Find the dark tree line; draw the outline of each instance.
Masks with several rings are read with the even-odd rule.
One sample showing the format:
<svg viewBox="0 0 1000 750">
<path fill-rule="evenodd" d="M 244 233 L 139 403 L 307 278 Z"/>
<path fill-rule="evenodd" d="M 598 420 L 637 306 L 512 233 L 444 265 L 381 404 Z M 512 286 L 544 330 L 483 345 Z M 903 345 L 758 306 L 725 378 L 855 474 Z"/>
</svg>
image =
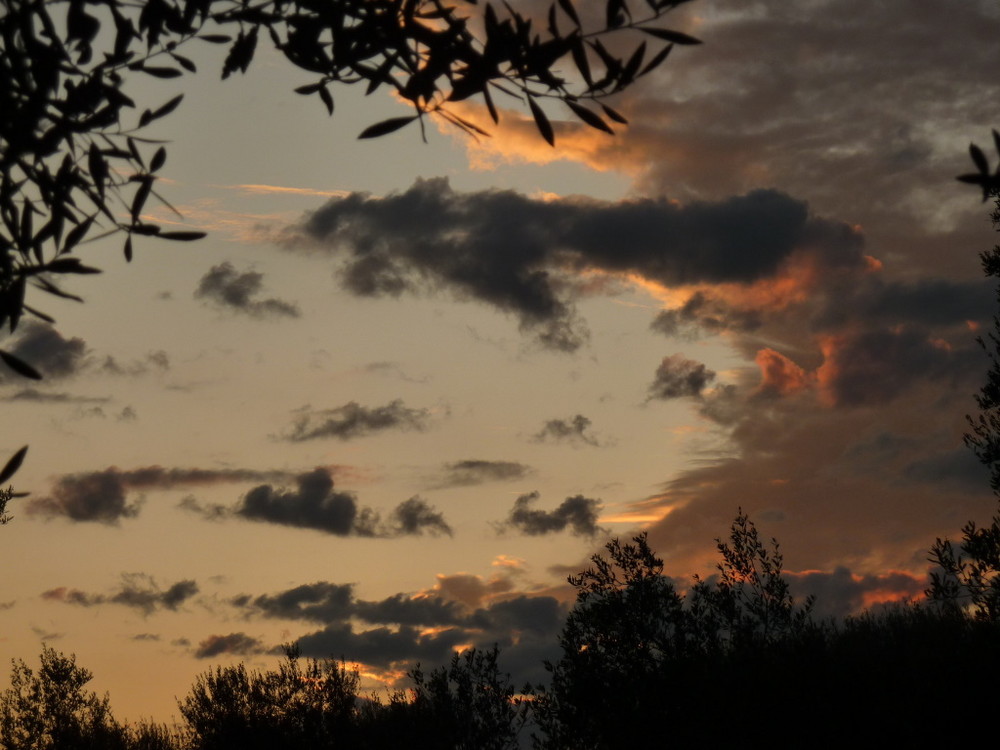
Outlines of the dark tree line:
<svg viewBox="0 0 1000 750">
<path fill-rule="evenodd" d="M 129 727 L 115 720 L 108 700 L 85 689 L 91 674 L 69 657 L 43 646 L 39 671 L 15 659 L 9 689 L 0 694 L 0 747 L 4 750 L 59 750 L 69 748 L 124 750 L 263 750 L 278 747 L 383 749 L 407 746 L 445 750 L 511 750 L 531 744 L 538 750 L 610 749 L 652 746 L 734 747 L 761 736 L 777 748 L 868 746 L 924 747 L 952 741 L 957 728 L 954 706 L 929 711 L 926 702 L 986 676 L 982 689 L 961 689 L 961 715 L 990 717 L 996 709 L 996 690 L 989 682 L 1000 670 L 1000 619 L 994 606 L 977 594 L 981 577 L 993 584 L 997 550 L 967 532 L 958 551 L 968 567 L 949 568 L 939 540 L 931 555 L 943 568 L 932 579 L 926 600 L 872 610 L 838 621 L 813 617 L 811 598 L 799 604 L 790 594 L 777 541 L 763 542 L 753 522 L 740 511 L 727 539 L 717 541 L 721 559 L 717 573 L 680 591 L 663 573 L 663 565 L 641 533 L 628 542 L 613 539 L 585 571 L 569 578 L 578 595 L 560 636 L 561 658 L 547 665 L 549 683 L 518 689 L 498 666 L 499 650 L 467 650 L 427 674 L 418 666 L 409 672 L 410 689 L 383 695 L 361 695 L 359 674 L 335 659 L 305 659 L 291 646 L 276 669 L 260 672 L 239 664 L 204 672 L 178 704 L 183 723 L 174 729 L 148 722 Z M 993 725 L 962 721 L 965 737 L 986 737 Z"/>
</svg>

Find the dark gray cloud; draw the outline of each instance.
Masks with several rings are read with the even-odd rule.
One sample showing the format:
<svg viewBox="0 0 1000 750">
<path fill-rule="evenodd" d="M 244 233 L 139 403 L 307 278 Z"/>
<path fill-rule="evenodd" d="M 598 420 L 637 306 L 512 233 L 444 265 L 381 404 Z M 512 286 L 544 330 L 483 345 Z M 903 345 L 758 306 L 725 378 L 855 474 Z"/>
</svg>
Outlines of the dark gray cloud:
<svg viewBox="0 0 1000 750">
<path fill-rule="evenodd" d="M 533 536 L 538 536 L 562 531 L 568 528 L 574 535 L 593 536 L 602 531 L 596 524 L 601 505 L 599 500 L 587 498 L 581 495 L 568 497 L 555 509 L 551 511 L 538 510 L 531 507 L 540 497 L 539 492 L 531 492 L 517 498 L 506 520 L 497 526 L 499 531 L 513 529 L 521 533 Z"/>
<path fill-rule="evenodd" d="M 356 294 L 370 296 L 447 289 L 462 297 L 471 297 L 518 316 L 522 328 L 548 347 L 570 351 L 579 347 L 587 337 L 574 309 L 574 287 L 566 273 L 592 268 L 615 273 L 634 273 L 666 285 L 723 282 L 746 283 L 771 275 L 812 230 L 805 204 L 777 191 L 762 190 L 712 203 L 693 201 L 683 206 L 663 199 L 639 199 L 614 203 L 579 199 L 540 201 L 509 191 L 494 190 L 463 194 L 453 192 L 446 179 L 419 180 L 407 191 L 378 199 L 360 193 L 333 200 L 310 216 L 289 242 L 323 247 L 342 257 L 341 280 L 345 287 Z M 841 262 L 860 263 L 859 252 Z"/>
<path fill-rule="evenodd" d="M 299 317 L 301 313 L 297 305 L 277 298 L 259 299 L 258 297 L 263 287 L 263 276 L 260 272 L 250 271 L 238 272 L 231 263 L 225 262 L 211 268 L 201 279 L 193 296 L 208 300 L 217 306 L 257 318 Z"/>
<path fill-rule="evenodd" d="M 247 612 L 273 618 L 296 620 L 304 620 L 322 623 L 338 622 L 348 619 L 354 611 L 353 584 L 335 584 L 322 582 L 301 585 L 273 595 L 261 595 L 254 597 L 245 595 L 232 599 L 231 603 Z"/>
<path fill-rule="evenodd" d="M 679 354 L 674 354 L 663 359 L 656 371 L 653 383 L 648 388 L 648 399 L 671 399 L 685 397 L 700 397 L 707 386 L 715 377 L 716 373 L 701 363 L 686 358 Z"/>
<path fill-rule="evenodd" d="M 547 420 L 540 431 L 532 437 L 532 442 L 566 442 L 574 444 L 584 444 L 598 447 L 598 442 L 596 438 L 586 432 L 592 423 L 590 419 L 582 415 L 578 414 L 569 419 L 555 419 Z"/>
<path fill-rule="evenodd" d="M 75 374 L 85 365 L 86 344 L 82 339 L 75 337 L 66 339 L 51 325 L 30 320 L 21 323 L 13 343 L 4 345 L 5 350 L 34 367 L 47 379 L 65 378 Z M 0 361 L 0 374 L 5 382 L 17 381 L 24 382 L 22 377 L 14 373 Z"/>
<path fill-rule="evenodd" d="M 261 640 L 241 632 L 236 632 L 225 635 L 211 635 L 201 641 L 194 650 L 194 657 L 200 659 L 206 659 L 228 654 L 243 656 L 275 653 L 279 650 L 273 647 L 269 648 L 265 646 Z"/>
<path fill-rule="evenodd" d="M 407 408 L 401 400 L 397 399 L 384 406 L 376 407 L 366 407 L 352 401 L 342 406 L 325 410 L 304 411 L 296 417 L 290 430 L 280 437 L 291 442 L 301 442 L 321 438 L 336 438 L 345 441 L 389 430 L 411 430 L 422 431 L 426 429 L 430 418 L 430 410 Z"/>
<path fill-rule="evenodd" d="M 270 485 L 261 485 L 250 490 L 228 513 L 249 520 L 317 530 L 340 536 L 357 536 L 386 538 L 427 533 L 434 535 L 444 534 L 451 535 L 452 531 L 441 514 L 421 498 L 415 496 L 399 504 L 384 521 L 379 512 L 367 507 L 360 507 L 354 493 L 335 491 L 332 477 L 328 469 L 319 468 L 296 477 L 297 490 L 276 490 Z M 188 507 L 213 517 L 223 517 L 227 513 L 214 506 L 207 509 L 192 507 Z"/>
<path fill-rule="evenodd" d="M 957 349 L 945 341 L 930 337 L 927 330 L 895 327 L 887 330 L 868 330 L 854 334 L 844 333 L 829 341 L 825 362 L 818 373 L 826 393 L 838 405 L 857 406 L 884 403 L 904 394 L 920 381 L 954 381 L 956 375 L 974 371 L 982 355 L 969 341 L 965 347 Z"/>
<path fill-rule="evenodd" d="M 120 519 L 133 517 L 139 513 L 139 502 L 126 499 L 130 490 L 169 489 L 180 487 L 212 485 L 223 483 L 289 479 L 293 474 L 283 471 L 262 471 L 243 469 L 165 468 L 157 465 L 129 470 L 123 470 L 113 467 L 100 471 L 63 475 L 56 479 L 49 495 L 29 500 L 26 509 L 29 514 L 47 518 L 64 517 L 74 521 L 116 524 Z"/>
<path fill-rule="evenodd" d="M 120 519 L 136 517 L 140 509 L 137 502 L 127 502 L 125 485 L 117 469 L 109 469 L 104 471 L 62 476 L 57 479 L 50 495 L 29 500 L 26 506 L 27 513 L 48 518 L 63 517 L 73 521 L 117 524 Z"/>
<path fill-rule="evenodd" d="M 436 536 L 442 534 L 450 536 L 454 533 L 441 513 L 419 496 L 414 496 L 395 507 L 390 514 L 387 528 L 382 533 L 390 536 L 413 535 L 420 535 L 426 532 Z"/>
<path fill-rule="evenodd" d="M 177 610 L 183 603 L 198 593 L 199 589 L 195 580 L 184 580 L 174 583 L 165 590 L 160 588 L 152 577 L 145 574 L 124 574 L 119 589 L 111 594 L 96 594 L 65 587 L 58 587 L 44 592 L 40 595 L 44 600 L 55 601 L 85 607 L 92 607 L 107 604 L 116 604 L 139 610 L 146 616 L 159 609 Z"/>
<path fill-rule="evenodd" d="M 511 481 L 525 478 L 534 472 L 530 466 L 518 462 L 469 459 L 444 464 L 441 471 L 441 477 L 433 484 L 433 488 L 439 488 L 473 486 L 495 481 Z"/>
<path fill-rule="evenodd" d="M 542 679 L 541 659 L 554 657 L 558 653 L 557 637 L 569 607 L 550 596 L 517 595 L 510 593 L 510 580 L 498 578 L 485 585 L 477 576 L 438 576 L 439 581 L 454 582 L 459 578 L 477 578 L 479 591 L 470 598 L 447 585 L 414 594 L 399 593 L 376 601 L 354 599 L 352 585 L 317 582 L 259 596 L 241 595 L 229 601 L 246 618 L 261 617 L 319 624 L 322 628 L 300 638 L 297 643 L 306 656 L 338 656 L 376 666 L 408 666 L 419 660 L 427 665 L 443 664 L 458 645 L 473 645 L 484 649 L 499 643 L 518 683 L 531 679 Z M 468 585 L 459 586 L 467 594 Z"/>
</svg>

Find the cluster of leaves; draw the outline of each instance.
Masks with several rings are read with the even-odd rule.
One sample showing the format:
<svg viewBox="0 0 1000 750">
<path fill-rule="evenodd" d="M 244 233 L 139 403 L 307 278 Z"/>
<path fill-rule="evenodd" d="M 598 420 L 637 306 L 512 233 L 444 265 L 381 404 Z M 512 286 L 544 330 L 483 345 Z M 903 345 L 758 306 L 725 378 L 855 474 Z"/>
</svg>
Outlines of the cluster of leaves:
<svg viewBox="0 0 1000 750">
<path fill-rule="evenodd" d="M 996 513 L 988 526 L 980 527 L 972 520 L 963 527 L 961 543 L 956 544 L 946 539 L 937 539 L 931 550 L 930 560 L 937 567 L 931 574 L 931 585 L 927 592 L 929 597 L 947 607 L 967 610 L 978 620 L 1000 622 L 1000 513 Z M 976 396 L 978 415 L 967 417 L 970 430 L 965 436 L 965 443 L 990 471 L 990 486 L 1000 501 L 1000 314 L 994 314 L 993 329 L 986 337 L 980 336 L 976 340 L 987 353 L 989 364 L 986 381 Z M 989 178 L 986 158 L 978 148 L 972 145 L 972 156 L 981 170 L 983 190 L 995 199 L 991 217 L 994 229 L 1000 233 L 1000 165 L 995 177 Z M 992 249 L 979 255 L 984 273 L 988 278 L 1000 279 L 1000 245 L 995 245 Z M 994 137 L 1000 154 L 1000 135 L 994 130 Z M 973 183 L 976 175 L 967 175 L 960 179 Z M 998 287 L 998 305 L 1000 305 L 1000 287 Z"/>
<path fill-rule="evenodd" d="M 977 144 L 969 144 L 970 155 L 977 171 L 959 176 L 958 180 L 967 183 L 977 185 L 981 188 L 984 202 L 991 197 L 1000 196 L 1000 161 L 993 172 L 990 168 L 989 161 L 982 149 Z M 998 156 L 1000 156 L 1000 133 L 995 128 L 992 132 L 994 144 L 996 148 Z"/>
<path fill-rule="evenodd" d="M 123 253 L 131 260 L 135 235 L 186 242 L 204 236 L 203 232 L 166 230 L 143 213 L 151 195 L 172 208 L 154 187 L 167 155 L 163 144 L 138 132 L 177 109 L 183 94 L 140 113 L 125 86 L 135 76 L 169 80 L 196 71 L 196 64 L 178 50 L 194 40 L 227 46 L 221 77 L 249 70 L 260 37 L 266 35 L 292 64 L 318 77 L 295 91 L 318 97 L 331 115 L 335 109 L 331 83 L 365 83 L 368 94 L 387 86 L 415 112 L 372 124 L 359 137 L 380 137 L 433 113 L 474 136 L 487 134 L 447 106 L 480 95 L 495 123 L 500 118 L 493 97 L 503 93 L 528 105 L 542 137 L 554 145 L 554 128 L 539 101 L 558 100 L 587 125 L 611 133 L 608 120 L 623 123 L 627 120 L 600 100 L 624 89 L 665 61 L 673 44 L 694 44 L 699 41 L 681 32 L 652 25 L 668 11 L 690 0 L 644 0 L 643 16 L 635 16 L 628 0 L 607 0 L 601 23 L 586 27 L 571 0 L 558 0 L 549 6 L 546 23 L 538 24 L 506 3 L 500 13 L 487 2 L 481 18 L 468 15 L 477 0 L 353 0 L 319 3 L 309 0 L 152 0 L 138 4 L 117 0 L 9 0 L 0 14 L 0 223 L 0 328 L 13 333 L 25 312 L 51 322 L 53 318 L 25 302 L 29 285 L 58 297 L 80 300 L 55 282 L 59 276 L 98 273 L 72 253 L 83 243 L 111 234 L 124 233 Z M 637 29 L 661 48 L 649 54 L 645 40 L 623 55 L 610 51 L 609 34 Z M 0 348 L 0 360 L 21 376 L 39 380 L 43 375 L 31 364 Z M 572 81 L 556 72 L 562 59 L 572 59 L 577 74 Z"/>
</svg>

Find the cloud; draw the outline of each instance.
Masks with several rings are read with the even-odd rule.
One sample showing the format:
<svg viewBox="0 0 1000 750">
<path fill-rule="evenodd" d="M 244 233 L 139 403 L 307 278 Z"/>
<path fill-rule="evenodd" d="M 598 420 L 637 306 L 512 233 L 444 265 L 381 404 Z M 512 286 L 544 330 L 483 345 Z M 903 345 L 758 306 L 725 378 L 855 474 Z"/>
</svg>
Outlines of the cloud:
<svg viewBox="0 0 1000 750">
<path fill-rule="evenodd" d="M 325 623 L 346 620 L 352 615 L 354 605 L 352 584 L 334 584 L 326 582 L 316 582 L 295 587 L 274 595 L 261 595 L 254 597 L 245 595 L 234 598 L 231 603 L 249 613 L 256 613 L 267 617 L 318 622 Z"/>
<path fill-rule="evenodd" d="M 700 397 L 707 386 L 715 377 L 716 373 L 697 361 L 687 359 L 678 353 L 663 359 L 656 371 L 654 381 L 649 387 L 649 399 L 673 399 L 683 397 Z"/>
<path fill-rule="evenodd" d="M 92 607 L 107 604 L 116 604 L 140 610 L 146 617 L 159 609 L 175 611 L 186 601 L 198 593 L 199 589 L 195 580 L 184 580 L 176 582 L 163 591 L 151 576 L 139 573 L 133 574 L 123 574 L 120 588 L 114 594 L 93 594 L 65 587 L 58 587 L 44 592 L 40 595 L 44 600 L 57 601 L 83 607 Z"/>
<path fill-rule="evenodd" d="M 202 277 L 194 294 L 196 298 L 206 299 L 217 306 L 257 318 L 299 317 L 301 313 L 297 305 L 277 298 L 257 299 L 263 285 L 263 274 L 253 271 L 238 272 L 228 261 L 214 266 Z"/>
<path fill-rule="evenodd" d="M 74 475 L 64 475 L 58 479 L 49 496 L 29 500 L 26 509 L 28 514 L 50 518 L 61 516 L 73 521 L 88 522 L 97 522 L 114 525 L 121 519 L 135 517 L 139 511 L 139 504 L 126 502 L 126 486 L 117 470 L 109 469 L 105 471 Z"/>
<path fill-rule="evenodd" d="M 384 406 L 376 407 L 366 407 L 352 401 L 339 407 L 325 410 L 306 411 L 297 416 L 292 427 L 282 438 L 291 442 L 301 442 L 321 438 L 336 438 L 345 441 L 392 429 L 424 431 L 431 414 L 427 409 L 407 408 L 399 398 Z"/>
<path fill-rule="evenodd" d="M 383 533 L 390 536 L 413 535 L 421 535 L 426 531 L 432 535 L 453 535 L 453 530 L 444 519 L 443 514 L 437 511 L 423 499 L 418 496 L 414 496 L 400 504 L 391 512 L 389 522 L 388 531 Z"/>
<path fill-rule="evenodd" d="M 211 635 L 201 641 L 194 650 L 194 657 L 200 659 L 206 659 L 228 654 L 243 656 L 274 653 L 277 649 L 265 647 L 259 639 L 242 632 L 236 632 L 225 635 Z"/>
<path fill-rule="evenodd" d="M 286 479 L 292 474 L 282 471 L 260 471 L 244 469 L 165 468 L 158 465 L 128 470 L 123 470 L 113 467 L 100 471 L 57 476 L 49 496 L 31 499 L 25 508 L 28 514 L 47 518 L 62 517 L 81 522 L 98 522 L 113 525 L 122 519 L 136 517 L 140 508 L 138 502 L 128 502 L 127 493 L 131 490 L 158 489 L 172 489 L 178 487 L 212 485 L 222 483 Z"/>
<path fill-rule="evenodd" d="M 386 521 L 373 509 L 359 506 L 353 493 L 336 491 L 330 472 L 324 467 L 296 476 L 297 490 L 277 490 L 267 484 L 252 488 L 233 508 L 226 510 L 211 505 L 207 510 L 189 502 L 187 507 L 217 519 L 231 514 L 249 520 L 317 530 L 334 535 L 390 538 L 399 536 L 452 534 L 452 530 L 440 513 L 422 499 L 415 496 L 401 503 L 391 511 Z"/>
<path fill-rule="evenodd" d="M 587 434 L 587 430 L 592 424 L 591 420 L 583 415 L 578 414 L 569 419 L 555 419 L 547 420 L 541 430 L 532 437 L 532 442 L 567 442 L 573 444 L 585 444 L 598 447 L 598 441 L 591 435 Z"/>
<path fill-rule="evenodd" d="M 532 492 L 518 497 L 505 522 L 497 525 L 498 531 L 513 529 L 530 536 L 538 536 L 562 531 L 568 528 L 574 535 L 593 536 L 602 531 L 596 524 L 601 501 L 579 495 L 568 497 L 555 509 L 551 511 L 536 510 L 530 507 L 539 499 L 539 492 Z"/>
<path fill-rule="evenodd" d="M 96 397 L 80 396 L 62 392 L 46 392 L 31 388 L 26 388 L 6 396 L 0 396 L 0 401 L 16 402 L 21 401 L 39 403 L 72 403 L 76 404 L 97 403 L 107 403 L 112 400 L 108 397 Z"/>
<path fill-rule="evenodd" d="M 106 357 L 100 366 L 100 371 L 106 374 L 118 376 L 129 376 L 133 377 L 146 374 L 151 370 L 165 372 L 170 369 L 169 357 L 164 350 L 155 350 L 147 353 L 143 359 L 123 364 L 110 355 Z"/>
<path fill-rule="evenodd" d="M 87 347 L 83 340 L 75 337 L 66 339 L 56 329 L 49 325 L 30 320 L 22 323 L 12 344 L 3 346 L 8 352 L 31 365 L 47 379 L 57 379 L 69 377 L 76 374 L 84 365 Z M 23 381 L 22 377 L 15 374 L 0 362 L 0 373 L 7 382 L 17 379 Z"/>
<path fill-rule="evenodd" d="M 621 275 L 633 274 L 666 286 L 702 283 L 748 283 L 770 276 L 814 231 L 806 205 L 778 191 L 760 190 L 714 202 L 692 201 L 684 205 L 663 199 L 637 199 L 612 203 L 580 198 L 536 200 L 511 191 L 494 190 L 461 194 L 452 190 L 446 179 L 418 180 L 408 191 L 378 199 L 359 193 L 332 200 L 291 231 L 286 245 L 324 249 L 341 259 L 340 279 L 347 290 L 363 296 L 389 296 L 446 289 L 461 297 L 470 297 L 517 316 L 523 329 L 549 348 L 573 351 L 587 339 L 585 329 L 575 312 L 573 274 L 589 269 Z"/>
<path fill-rule="evenodd" d="M 444 488 L 473 486 L 495 481 L 511 481 L 525 478 L 534 472 L 531 467 L 517 462 L 468 459 L 444 464 L 441 470 L 441 477 L 432 487 L 436 489 Z"/>
</svg>

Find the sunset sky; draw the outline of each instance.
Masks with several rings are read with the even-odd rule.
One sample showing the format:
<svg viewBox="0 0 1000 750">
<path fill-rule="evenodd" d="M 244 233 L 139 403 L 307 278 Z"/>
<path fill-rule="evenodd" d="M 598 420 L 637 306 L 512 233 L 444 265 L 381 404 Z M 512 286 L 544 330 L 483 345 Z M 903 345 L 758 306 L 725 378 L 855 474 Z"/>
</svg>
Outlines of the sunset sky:
<svg viewBox="0 0 1000 750">
<path fill-rule="evenodd" d="M 80 255 L 105 273 L 73 280 L 83 305 L 36 294 L 27 301 L 57 318 L 56 328 L 28 320 L 3 345 L 47 374 L 38 385 L 0 369 L 0 457 L 31 444 L 14 487 L 32 494 L 13 503 L 0 550 L 0 663 L 35 660 L 43 642 L 78 657 L 122 718 L 169 720 L 197 674 L 217 664 L 275 665 L 279 645 L 297 640 L 306 655 L 343 657 L 361 666 L 368 688 L 397 683 L 411 664 L 438 665 L 463 646 L 501 644 L 501 664 L 520 682 L 541 680 L 573 593 L 565 580 L 610 538 L 643 530 L 679 585 L 714 568 L 716 543 L 741 505 L 768 538 L 777 537 L 797 593 L 816 593 L 821 615 L 842 615 L 879 602 L 923 594 L 930 543 L 995 509 L 986 471 L 961 442 L 987 362 L 974 337 L 989 329 L 997 294 L 982 276 L 978 255 L 996 242 L 987 206 L 954 176 L 970 170 L 967 146 L 1000 125 L 1000 6 L 993 0 L 813 0 L 803 1 L 697 0 L 668 15 L 667 26 L 701 37 L 613 103 L 632 123 L 609 137 L 553 108 L 554 150 L 516 106 L 478 143 L 442 123 L 423 140 L 415 126 L 369 142 L 355 139 L 368 124 L 407 112 L 391 97 L 340 87 L 332 119 L 318 100 L 291 92 L 312 79 L 263 45 L 247 75 L 218 81 L 222 50 L 190 47 L 200 74 L 130 89 L 153 105 L 183 91 L 184 103 L 150 132 L 171 141 L 160 191 L 206 239 L 195 243 L 141 242 L 127 265 L 117 239 L 86 245 Z M 149 208 L 163 224 L 182 221 L 163 206 Z M 486 124 L 475 100 L 460 113 Z"/>
</svg>

